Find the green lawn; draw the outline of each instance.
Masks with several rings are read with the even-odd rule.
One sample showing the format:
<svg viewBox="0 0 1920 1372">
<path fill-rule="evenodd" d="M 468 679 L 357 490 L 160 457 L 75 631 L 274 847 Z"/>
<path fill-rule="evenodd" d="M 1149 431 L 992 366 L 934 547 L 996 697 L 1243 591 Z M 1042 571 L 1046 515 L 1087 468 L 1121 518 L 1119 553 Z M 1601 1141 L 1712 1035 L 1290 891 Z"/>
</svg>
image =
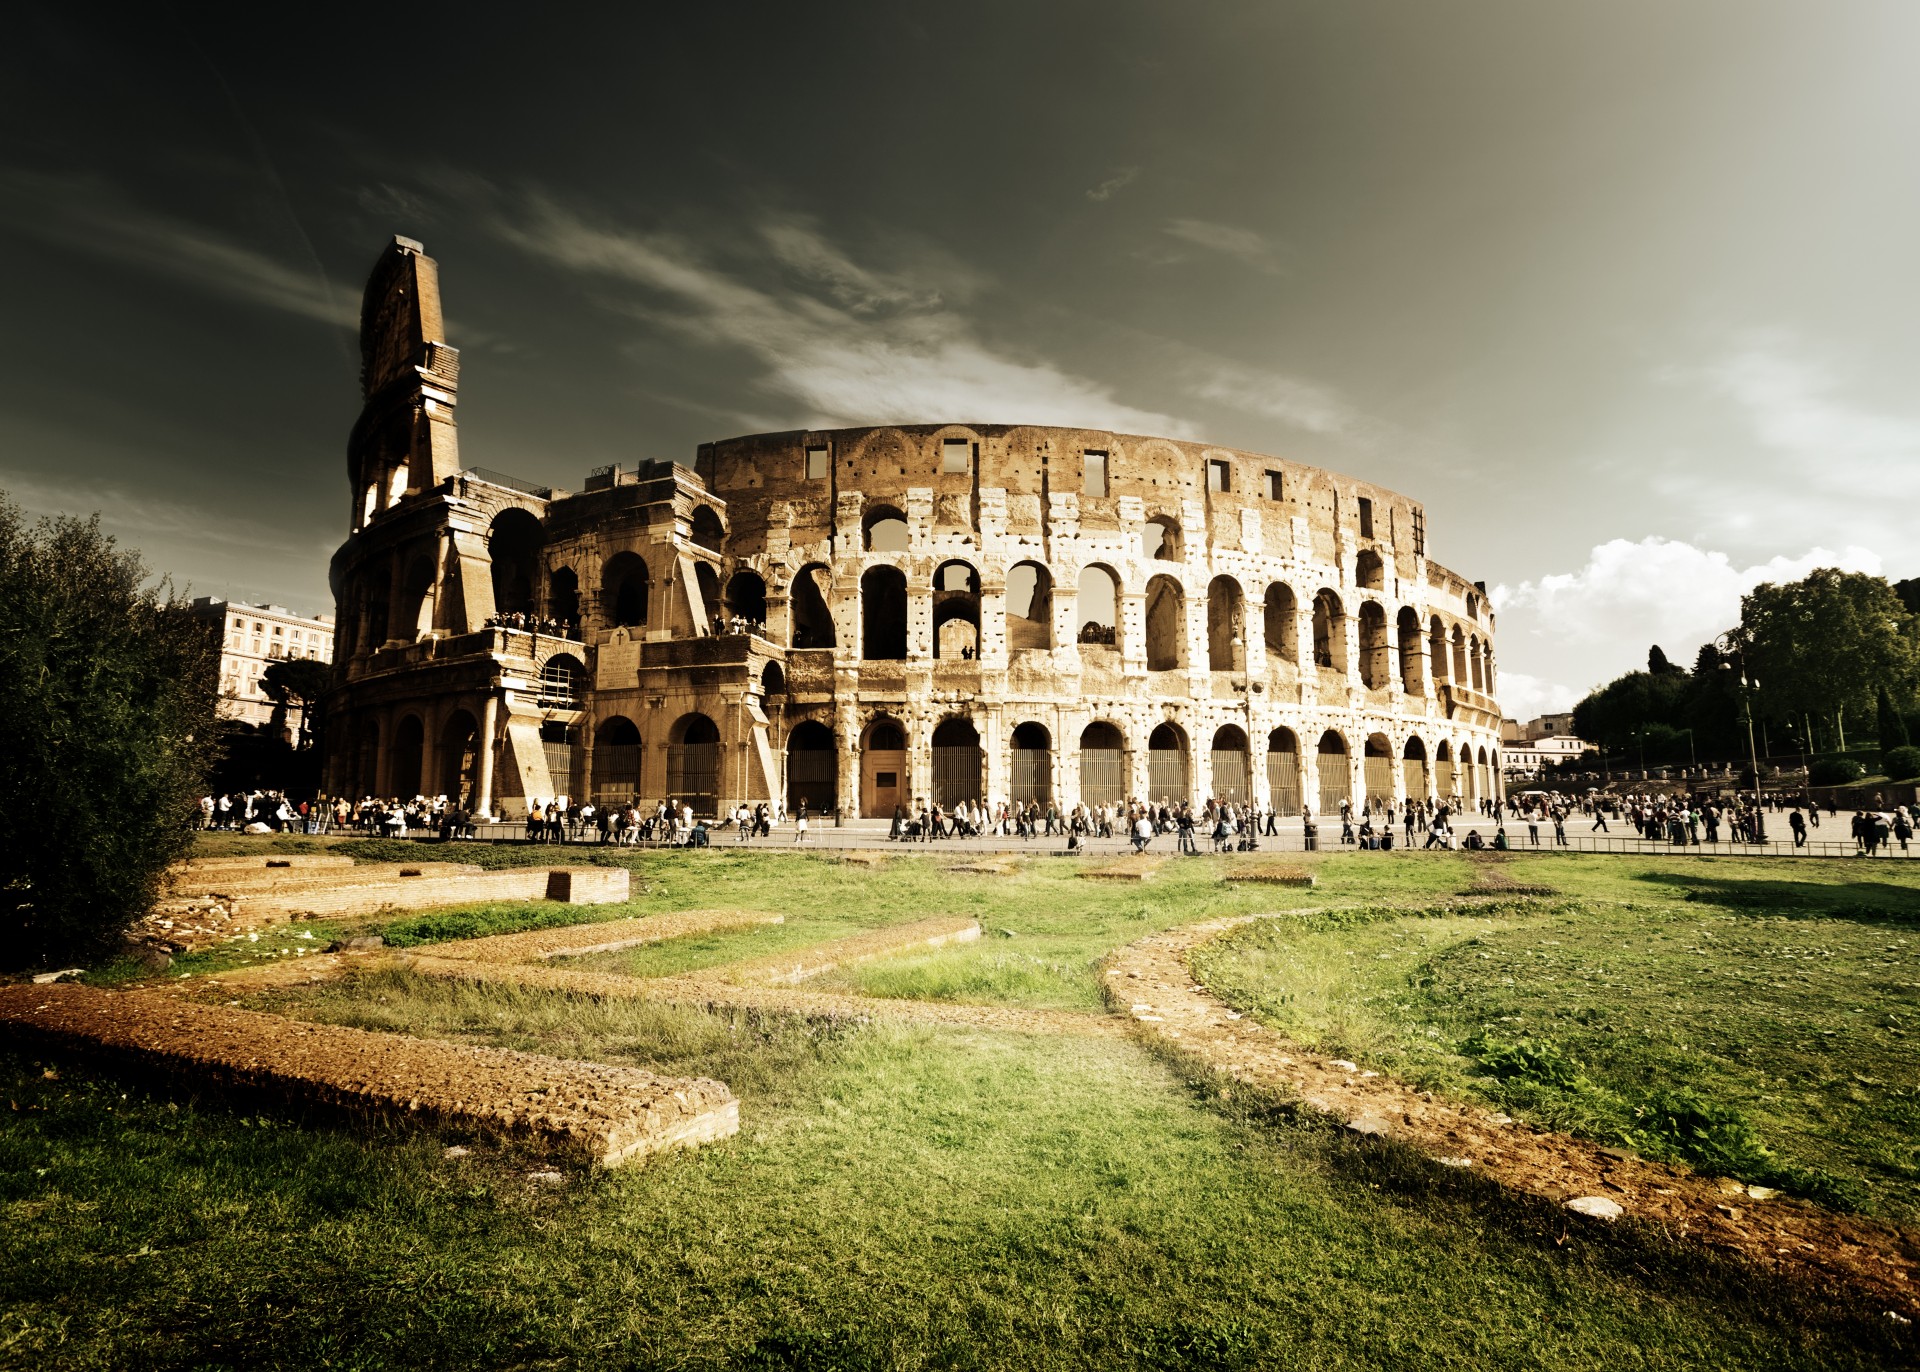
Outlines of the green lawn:
<svg viewBox="0 0 1920 1372">
<path fill-rule="evenodd" d="M 108 1076 L 1 1056 L 0 1367 L 1354 1368 L 1843 1368 L 1911 1365 L 1911 1331 L 1752 1279 L 1695 1251 L 1669 1253 L 1491 1193 L 1480 1183 L 1183 1079 L 1134 1042 L 1031 1037 L 944 1028 L 846 1027 L 428 980 L 390 971 L 351 983 L 257 997 L 254 1003 L 305 1017 L 723 1078 L 742 1099 L 742 1134 L 731 1142 L 612 1173 L 570 1171 L 558 1187 L 530 1179 L 541 1158 L 489 1145 L 450 1159 L 442 1135 L 294 1121 L 239 1103 L 157 1092 Z M 1907 937 L 1894 897 L 1836 883 L 1849 866 L 1545 858 L 1509 870 L 1568 892 L 1564 902 L 1514 903 L 1487 918 L 1403 918 L 1392 909 L 1431 909 L 1470 878 L 1459 856 L 1327 855 L 1318 890 L 1224 887 L 1213 859 L 1176 863 L 1141 887 L 1079 881 L 1067 861 L 1039 860 L 1015 878 L 954 875 L 922 856 L 869 872 L 816 858 L 724 853 L 631 855 L 646 888 L 630 905 L 573 912 L 591 918 L 710 906 L 782 910 L 790 923 L 595 960 L 640 971 L 671 971 L 936 914 L 974 914 L 989 934 L 975 945 L 852 968 L 834 983 L 877 993 L 1090 1008 L 1100 955 L 1147 932 L 1211 915 L 1353 906 L 1376 912 L 1335 932 L 1295 915 L 1297 944 L 1350 942 L 1328 966 L 1320 1003 L 1391 1052 L 1400 1011 L 1339 993 L 1372 977 L 1406 1000 L 1415 963 L 1434 962 L 1433 997 L 1497 982 L 1586 920 L 1615 922 L 1632 902 L 1634 947 L 1662 949 L 1686 919 L 1705 933 L 1782 917 L 1796 949 L 1834 925 L 1873 929 L 1887 946 Z M 1785 877 L 1791 905 L 1760 915 L 1741 901 L 1780 894 L 1743 884 Z M 539 906 L 472 913 L 478 933 L 539 915 Z M 1718 982 L 1694 975 L 1677 981 L 1676 1018 Z M 1441 1055 L 1404 1061 L 1473 1085 L 1465 1067 Z M 1282 954 L 1247 943 L 1222 960 L 1249 967 Z M 1462 933 L 1418 952 L 1400 928 Z M 1534 930 L 1533 943 L 1466 945 Z M 1793 969 L 1837 978 L 1838 962 Z"/>
</svg>

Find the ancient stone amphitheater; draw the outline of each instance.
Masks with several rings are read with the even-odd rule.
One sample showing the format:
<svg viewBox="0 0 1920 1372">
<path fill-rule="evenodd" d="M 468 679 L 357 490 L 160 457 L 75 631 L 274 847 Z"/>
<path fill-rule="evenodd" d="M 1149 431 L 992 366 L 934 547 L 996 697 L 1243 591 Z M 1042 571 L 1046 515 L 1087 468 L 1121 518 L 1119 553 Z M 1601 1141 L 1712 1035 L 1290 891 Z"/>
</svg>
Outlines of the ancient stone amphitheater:
<svg viewBox="0 0 1920 1372">
<path fill-rule="evenodd" d="M 482 812 L 515 815 L 531 799 L 674 800 L 711 815 L 745 799 L 881 819 L 917 802 L 1230 798 L 1328 814 L 1344 799 L 1491 798 L 1500 784 L 1491 613 L 1480 588 L 1429 559 L 1423 507 L 1391 491 L 1279 458 L 1167 439 L 1024 425 L 930 424 L 755 435 L 700 446 L 693 462 L 595 470 L 574 493 L 460 465 L 457 447 L 458 352 L 444 342 L 436 266 L 417 243 L 396 238 L 369 279 L 362 322 L 365 408 L 349 444 L 353 529 L 331 564 L 339 624 L 327 780 L 337 794 L 447 794 Z"/>
</svg>

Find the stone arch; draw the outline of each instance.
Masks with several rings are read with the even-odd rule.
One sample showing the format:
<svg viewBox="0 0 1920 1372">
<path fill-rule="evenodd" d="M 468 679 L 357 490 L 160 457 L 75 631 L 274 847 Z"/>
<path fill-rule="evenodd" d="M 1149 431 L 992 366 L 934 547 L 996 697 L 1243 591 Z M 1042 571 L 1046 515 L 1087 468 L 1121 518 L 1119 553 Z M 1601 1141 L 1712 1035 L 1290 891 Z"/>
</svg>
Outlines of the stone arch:
<svg viewBox="0 0 1920 1372">
<path fill-rule="evenodd" d="M 1435 792 L 1443 801 L 1455 793 L 1454 763 L 1452 748 L 1448 740 L 1441 740 L 1436 744 L 1434 752 L 1434 772 Z"/>
<path fill-rule="evenodd" d="M 1078 643 L 1114 645 L 1119 642 L 1120 602 L 1120 578 L 1109 566 L 1091 563 L 1081 571 L 1078 580 L 1077 612 L 1080 621 L 1076 628 L 1076 639 Z"/>
<path fill-rule="evenodd" d="M 837 640 L 835 625 L 827 600 L 820 587 L 820 578 L 829 575 L 827 568 L 820 564 L 808 564 L 796 573 L 791 584 L 789 602 L 791 626 L 791 648 L 835 648 Z"/>
<path fill-rule="evenodd" d="M 982 750 L 978 730 L 970 719 L 958 715 L 945 718 L 936 725 L 931 736 L 932 771 L 932 798 L 935 803 L 950 809 L 962 800 L 977 802 L 982 799 Z"/>
<path fill-rule="evenodd" d="M 1319 812 L 1323 814 L 1334 814 L 1338 812 L 1342 801 L 1351 801 L 1351 783 L 1348 746 L 1344 737 L 1336 730 L 1328 729 L 1322 735 L 1317 745 L 1318 795 Z"/>
<path fill-rule="evenodd" d="M 1116 805 L 1125 801 L 1127 789 L 1126 741 L 1123 731 L 1110 721 L 1098 720 L 1088 724 L 1080 734 L 1080 801 L 1089 806 Z"/>
<path fill-rule="evenodd" d="M 649 622 L 651 595 L 651 572 L 645 560 L 635 553 L 628 551 L 615 554 L 602 564 L 600 612 L 609 626 L 643 627 Z"/>
<path fill-rule="evenodd" d="M 1363 779 L 1368 806 L 1384 806 L 1394 799 L 1393 750 L 1385 734 L 1376 732 L 1368 736 L 1363 746 Z"/>
<path fill-rule="evenodd" d="M 1424 662 L 1418 613 L 1411 607 L 1402 607 L 1398 613 L 1396 627 L 1399 679 L 1402 691 L 1407 694 L 1418 695 L 1424 692 Z"/>
<path fill-rule="evenodd" d="M 1050 570 L 1040 562 L 1028 560 L 1016 563 L 1007 573 L 1004 600 L 1006 646 L 1010 652 L 1026 649 L 1049 649 L 1053 647 L 1053 584 Z"/>
<path fill-rule="evenodd" d="M 641 735 L 636 725 L 626 716 L 614 715 L 602 720 L 596 727 L 593 778 L 596 799 L 617 803 L 635 802 L 640 796 L 643 749 Z"/>
<path fill-rule="evenodd" d="M 426 551 L 418 551 L 408 560 L 401 584 L 399 614 L 393 626 L 397 636 L 413 642 L 431 632 L 433 627 L 434 607 L 431 596 L 434 579 L 434 565 L 432 557 Z"/>
<path fill-rule="evenodd" d="M 1449 663 L 1445 627 L 1439 615 L 1431 616 L 1429 631 L 1429 649 L 1431 676 L 1436 686 L 1449 680 Z"/>
<path fill-rule="evenodd" d="M 1377 601 L 1367 600 L 1360 607 L 1358 626 L 1360 673 L 1364 684 L 1370 689 L 1384 689 L 1391 682 L 1389 637 L 1385 611 Z"/>
<path fill-rule="evenodd" d="M 1481 644 L 1478 635 L 1469 638 L 1468 651 L 1468 659 L 1471 687 L 1478 692 L 1484 692 L 1485 688 Z"/>
<path fill-rule="evenodd" d="M 728 581 L 725 594 L 725 603 L 729 614 L 740 618 L 755 626 L 765 625 L 767 610 L 767 589 L 765 579 L 751 569 L 739 569 Z"/>
<path fill-rule="evenodd" d="M 1297 598 L 1291 587 L 1283 582 L 1273 582 L 1267 588 L 1264 599 L 1264 612 L 1265 648 L 1270 659 L 1277 658 L 1297 665 L 1298 641 L 1296 622 L 1298 613 Z"/>
<path fill-rule="evenodd" d="M 778 661 L 769 660 L 761 671 L 761 692 L 764 697 L 781 696 L 786 695 L 786 672 Z"/>
<path fill-rule="evenodd" d="M 1186 664 L 1186 645 L 1184 594 L 1178 582 L 1172 577 L 1161 575 L 1151 579 L 1146 586 L 1146 666 L 1149 671 L 1177 670 Z"/>
<path fill-rule="evenodd" d="M 935 570 L 932 583 L 934 656 L 941 660 L 978 659 L 981 639 L 980 604 L 980 581 L 976 569 L 965 560 L 954 559 L 941 563 Z"/>
<path fill-rule="evenodd" d="M 1272 730 L 1267 741 L 1266 765 L 1270 802 L 1277 813 L 1287 815 L 1299 813 L 1301 808 L 1299 750 L 1298 738 L 1291 729 L 1280 727 Z"/>
<path fill-rule="evenodd" d="M 873 717 L 862 734 L 861 753 L 860 806 L 863 815 L 870 818 L 892 818 L 897 807 L 908 805 L 912 800 L 907 777 L 908 754 L 905 728 L 899 720 L 881 713 Z"/>
<path fill-rule="evenodd" d="M 690 712 L 679 717 L 669 729 L 667 755 L 667 799 L 671 804 L 690 806 L 696 815 L 713 816 L 718 812 L 720 777 L 721 738 L 717 725 L 704 713 Z"/>
<path fill-rule="evenodd" d="M 1210 759 L 1213 798 L 1244 805 L 1251 799 L 1249 744 L 1246 734 L 1238 725 L 1227 724 L 1217 728 L 1212 741 Z"/>
<path fill-rule="evenodd" d="M 906 577 L 900 569 L 885 564 L 868 568 L 861 578 L 862 653 L 863 660 L 904 660 L 907 656 L 907 619 L 908 607 Z"/>
<path fill-rule="evenodd" d="M 1318 667 L 1344 673 L 1347 669 L 1345 639 L 1345 613 L 1338 595 L 1330 589 L 1323 588 L 1316 594 L 1313 606 L 1313 635 L 1315 663 Z"/>
<path fill-rule="evenodd" d="M 1422 800 L 1428 795 L 1427 762 L 1427 753 L 1424 743 L 1418 735 L 1410 735 L 1402 749 L 1403 784 L 1406 795 L 1410 800 Z"/>
<path fill-rule="evenodd" d="M 1141 533 L 1142 557 L 1147 560 L 1182 561 L 1184 556 L 1181 528 L 1178 519 L 1168 514 L 1154 514 L 1146 520 Z"/>
<path fill-rule="evenodd" d="M 581 705 L 588 678 L 585 667 L 579 658 L 569 653 L 556 653 L 546 659 L 541 668 L 537 704 L 542 708 L 574 709 Z"/>
<path fill-rule="evenodd" d="M 877 504 L 867 508 L 862 519 L 863 543 L 867 552 L 908 552 L 910 544 L 910 529 L 905 516 L 896 506 Z"/>
<path fill-rule="evenodd" d="M 713 552 L 720 552 L 723 548 L 726 535 L 724 526 L 717 512 L 711 506 L 699 505 L 694 509 L 690 521 L 690 538 L 695 545 Z"/>
<path fill-rule="evenodd" d="M 423 788 L 422 765 L 424 749 L 424 724 L 419 714 L 408 712 L 396 724 L 390 759 L 389 793 L 405 800 L 421 793 Z"/>
<path fill-rule="evenodd" d="M 1178 724 L 1169 721 L 1159 724 L 1148 737 L 1148 800 L 1175 803 L 1187 801 L 1191 799 L 1188 758 L 1188 743 L 1185 731 Z"/>
<path fill-rule="evenodd" d="M 1234 577 L 1223 574 L 1213 578 L 1208 589 L 1208 638 L 1209 670 L 1214 671 L 1238 671 L 1246 668 L 1245 643 L 1244 603 L 1241 585 Z"/>
<path fill-rule="evenodd" d="M 1364 589 L 1385 590 L 1384 562 L 1380 553 L 1372 549 L 1362 549 L 1355 558 L 1355 581 L 1357 586 Z"/>
<path fill-rule="evenodd" d="M 1044 803 L 1052 799 L 1052 741 L 1050 731 L 1043 725 L 1034 721 L 1025 721 L 1014 727 L 1010 739 L 1010 775 L 1009 800 L 1013 803 Z"/>
<path fill-rule="evenodd" d="M 821 811 L 837 808 L 838 784 L 838 748 L 832 730 L 819 720 L 805 720 L 795 725 L 788 736 L 786 748 L 786 807 L 789 813 L 796 816 L 806 809 Z"/>
<path fill-rule="evenodd" d="M 580 601 L 578 576 L 570 566 L 559 566 L 549 572 L 546 602 L 548 615 L 570 628 L 578 626 L 580 618 Z"/>
<path fill-rule="evenodd" d="M 497 513 L 489 528 L 488 548 L 496 614 L 534 613 L 537 576 L 545 536 L 539 520 L 527 510 L 512 506 Z"/>
<path fill-rule="evenodd" d="M 457 709 L 448 714 L 440 730 L 438 754 L 440 770 L 438 793 L 447 796 L 452 806 L 469 806 L 477 792 L 479 746 L 478 727 L 473 715 L 465 709 Z"/>
<path fill-rule="evenodd" d="M 1460 626 L 1454 625 L 1449 638 L 1451 653 L 1451 678 L 1458 685 L 1464 687 L 1470 684 L 1468 667 L 1466 657 L 1466 638 Z"/>
</svg>

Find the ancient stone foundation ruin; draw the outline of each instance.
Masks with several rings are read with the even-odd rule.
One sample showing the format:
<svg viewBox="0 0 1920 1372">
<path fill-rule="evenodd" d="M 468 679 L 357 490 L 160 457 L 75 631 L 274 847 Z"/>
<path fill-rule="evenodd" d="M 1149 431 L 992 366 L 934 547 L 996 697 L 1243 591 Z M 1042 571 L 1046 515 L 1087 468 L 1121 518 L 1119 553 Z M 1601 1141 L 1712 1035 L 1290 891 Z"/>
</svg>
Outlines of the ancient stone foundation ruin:
<svg viewBox="0 0 1920 1372">
<path fill-rule="evenodd" d="M 665 461 L 598 469 L 574 493 L 460 465 L 457 452 L 458 353 L 444 341 L 436 266 L 413 241 L 397 238 L 372 272 L 363 312 L 364 411 L 350 442 L 351 534 L 334 558 L 338 685 L 330 702 L 329 789 L 346 794 L 443 794 L 480 812 L 518 815 L 530 800 L 672 801 L 711 816 L 744 801 L 883 819 L 917 803 L 1234 799 L 1327 814 L 1344 799 L 1489 798 L 1500 787 L 1492 614 L 1480 588 L 1430 559 L 1424 507 L 1387 489 L 1279 458 L 1164 438 L 1009 424 L 932 424 L 764 434 L 701 445 L 691 466 Z"/>
</svg>

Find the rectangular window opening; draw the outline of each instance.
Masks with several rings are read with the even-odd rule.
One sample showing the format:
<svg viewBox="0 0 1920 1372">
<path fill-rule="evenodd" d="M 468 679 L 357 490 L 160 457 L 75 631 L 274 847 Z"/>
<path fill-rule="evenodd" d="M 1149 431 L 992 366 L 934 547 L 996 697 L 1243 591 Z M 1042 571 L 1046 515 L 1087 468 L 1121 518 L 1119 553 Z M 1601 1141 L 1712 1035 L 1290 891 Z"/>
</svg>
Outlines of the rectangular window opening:
<svg viewBox="0 0 1920 1372">
<path fill-rule="evenodd" d="M 830 449 L 825 446 L 811 446 L 806 449 L 806 478 L 814 480 L 825 479 L 829 476 L 830 466 Z"/>
<path fill-rule="evenodd" d="M 1083 454 L 1085 466 L 1084 494 L 1095 497 L 1106 497 L 1109 493 L 1108 470 L 1108 453 L 1100 451 L 1088 450 Z"/>
<path fill-rule="evenodd" d="M 1227 460 L 1215 459 L 1208 461 L 1207 478 L 1209 491 L 1223 493 L 1231 491 L 1230 474 L 1230 464 Z"/>
<path fill-rule="evenodd" d="M 1412 513 L 1412 529 L 1413 551 L 1415 555 L 1425 555 L 1425 534 L 1424 513 L 1423 509 L 1414 509 Z"/>
<path fill-rule="evenodd" d="M 966 440 L 949 439 L 942 442 L 942 471 L 946 473 L 966 473 L 971 470 L 972 444 Z"/>
<path fill-rule="evenodd" d="M 1374 537 L 1373 510 L 1373 503 L 1370 498 L 1360 497 L 1358 501 L 1359 521 L 1361 536 L 1369 538 Z"/>
<path fill-rule="evenodd" d="M 1284 501 L 1284 480 L 1282 471 L 1269 470 L 1266 474 L 1267 484 L 1267 495 L 1270 500 L 1277 501 Z"/>
</svg>

